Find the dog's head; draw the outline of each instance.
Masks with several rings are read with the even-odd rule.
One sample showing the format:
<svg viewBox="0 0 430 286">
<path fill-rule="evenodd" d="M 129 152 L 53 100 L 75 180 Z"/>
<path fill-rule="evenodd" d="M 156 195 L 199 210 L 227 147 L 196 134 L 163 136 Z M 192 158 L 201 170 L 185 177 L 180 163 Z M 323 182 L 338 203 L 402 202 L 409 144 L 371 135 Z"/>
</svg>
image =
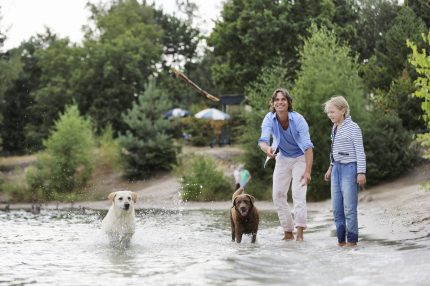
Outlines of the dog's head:
<svg viewBox="0 0 430 286">
<path fill-rule="evenodd" d="M 108 195 L 108 199 L 111 200 L 114 207 L 125 211 L 133 210 L 137 199 L 137 193 L 129 191 L 116 191 L 118 192 L 113 192 Z"/>
<path fill-rule="evenodd" d="M 233 204 L 235 208 L 242 217 L 246 217 L 249 213 L 249 211 L 253 208 L 255 199 L 254 197 L 248 194 L 241 194 L 234 198 L 233 203 Z"/>
</svg>

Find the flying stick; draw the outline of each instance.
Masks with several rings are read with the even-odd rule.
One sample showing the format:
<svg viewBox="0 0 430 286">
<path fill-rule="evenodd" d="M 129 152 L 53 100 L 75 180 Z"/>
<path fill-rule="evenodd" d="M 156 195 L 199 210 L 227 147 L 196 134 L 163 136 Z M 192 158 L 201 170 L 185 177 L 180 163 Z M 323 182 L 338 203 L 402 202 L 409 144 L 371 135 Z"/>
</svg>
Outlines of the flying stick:
<svg viewBox="0 0 430 286">
<path fill-rule="evenodd" d="M 180 78 L 196 90 L 200 95 L 204 96 L 209 99 L 213 101 L 218 102 L 220 99 L 217 97 L 210 94 L 204 90 L 202 89 L 196 84 L 192 81 L 185 75 L 181 72 L 173 68 L 171 68 L 175 75 Z"/>
</svg>

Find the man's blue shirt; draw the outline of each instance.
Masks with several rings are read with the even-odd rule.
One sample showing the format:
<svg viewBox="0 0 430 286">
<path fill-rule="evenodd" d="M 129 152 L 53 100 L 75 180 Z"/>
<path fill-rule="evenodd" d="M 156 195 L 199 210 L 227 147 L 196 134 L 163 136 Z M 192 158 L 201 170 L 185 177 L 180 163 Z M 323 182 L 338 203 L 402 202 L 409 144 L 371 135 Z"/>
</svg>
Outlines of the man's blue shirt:
<svg viewBox="0 0 430 286">
<path fill-rule="evenodd" d="M 294 111 L 288 112 L 289 124 L 287 131 L 283 130 L 276 116 L 275 112 L 268 112 L 262 122 L 261 131 L 261 135 L 258 142 L 265 142 L 270 146 L 270 139 L 272 136 L 273 140 L 271 147 L 275 151 L 279 146 L 283 155 L 296 157 L 298 150 L 302 151 L 299 156 L 303 154 L 307 149 L 315 147 L 310 140 L 309 127 L 306 121 L 302 115 Z M 296 148 L 290 148 L 293 147 L 295 142 Z"/>
</svg>

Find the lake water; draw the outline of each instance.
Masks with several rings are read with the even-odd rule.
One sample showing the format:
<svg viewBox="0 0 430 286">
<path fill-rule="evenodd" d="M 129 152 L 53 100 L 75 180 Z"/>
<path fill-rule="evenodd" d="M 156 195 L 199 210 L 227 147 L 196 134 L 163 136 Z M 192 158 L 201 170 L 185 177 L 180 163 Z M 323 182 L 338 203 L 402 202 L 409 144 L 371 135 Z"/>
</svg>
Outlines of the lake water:
<svg viewBox="0 0 430 286">
<path fill-rule="evenodd" d="M 282 234 L 275 212 L 261 212 L 260 227 L 256 244 L 250 244 L 250 237 L 244 237 L 242 244 L 231 243 L 230 226 L 228 211 L 178 210 L 173 211 L 150 209 L 136 212 L 137 222 L 136 232 L 129 248 L 119 249 L 110 246 L 105 236 L 100 230 L 102 218 L 107 211 L 66 211 L 44 210 L 38 215 L 23 211 L 0 212 L 0 284 L 11 285 L 241 285 L 430 285 L 430 247 L 427 238 L 409 241 L 378 240 L 366 235 L 364 230 L 360 237 L 359 247 L 354 248 L 337 248 L 332 218 L 329 212 L 309 212 L 309 223 L 304 242 L 281 241 Z"/>
</svg>

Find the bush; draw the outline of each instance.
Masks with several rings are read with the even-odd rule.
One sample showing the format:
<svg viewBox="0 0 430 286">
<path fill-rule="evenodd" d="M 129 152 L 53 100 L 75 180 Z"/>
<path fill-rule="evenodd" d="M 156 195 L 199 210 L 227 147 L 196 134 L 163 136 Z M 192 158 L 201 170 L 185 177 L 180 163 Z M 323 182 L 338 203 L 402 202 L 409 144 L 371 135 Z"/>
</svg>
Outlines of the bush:
<svg viewBox="0 0 430 286">
<path fill-rule="evenodd" d="M 59 194 L 66 194 L 70 193 L 76 189 L 85 186 L 92 173 L 94 165 L 93 157 L 94 145 L 94 141 L 91 124 L 89 120 L 81 118 L 76 104 L 68 107 L 55 124 L 54 130 L 49 138 L 43 143 L 46 150 L 39 155 L 35 166 L 29 168 L 26 177 L 30 190 L 36 193 L 43 193 L 44 198 L 51 199 L 55 198 Z"/>
<path fill-rule="evenodd" d="M 121 169 L 121 150 L 120 146 L 119 141 L 113 138 L 113 133 L 112 126 L 108 125 L 103 131 L 98 140 L 98 147 L 97 166 L 102 168 L 106 170 L 117 170 Z"/>
<path fill-rule="evenodd" d="M 30 202 L 35 200 L 38 196 L 30 191 L 29 190 L 27 184 L 20 182 L 5 182 L 1 183 L 0 181 L 0 189 L 10 196 L 12 202 Z"/>
<path fill-rule="evenodd" d="M 209 157 L 197 156 L 184 163 L 187 165 L 183 167 L 183 172 L 181 185 L 182 185 L 182 200 L 201 201 L 229 200 L 233 192 L 233 189 L 229 180 L 224 175 L 222 171 L 217 169 L 216 166 L 215 161 Z"/>
<path fill-rule="evenodd" d="M 404 173 L 417 163 L 419 154 L 418 145 L 414 143 L 412 133 L 406 130 L 402 125 L 402 121 L 394 114 L 385 114 L 382 112 L 373 112 L 369 121 L 363 127 L 363 135 L 367 164 L 367 171 L 366 176 L 368 185 L 372 185 L 385 180 L 395 178 Z"/>
</svg>

